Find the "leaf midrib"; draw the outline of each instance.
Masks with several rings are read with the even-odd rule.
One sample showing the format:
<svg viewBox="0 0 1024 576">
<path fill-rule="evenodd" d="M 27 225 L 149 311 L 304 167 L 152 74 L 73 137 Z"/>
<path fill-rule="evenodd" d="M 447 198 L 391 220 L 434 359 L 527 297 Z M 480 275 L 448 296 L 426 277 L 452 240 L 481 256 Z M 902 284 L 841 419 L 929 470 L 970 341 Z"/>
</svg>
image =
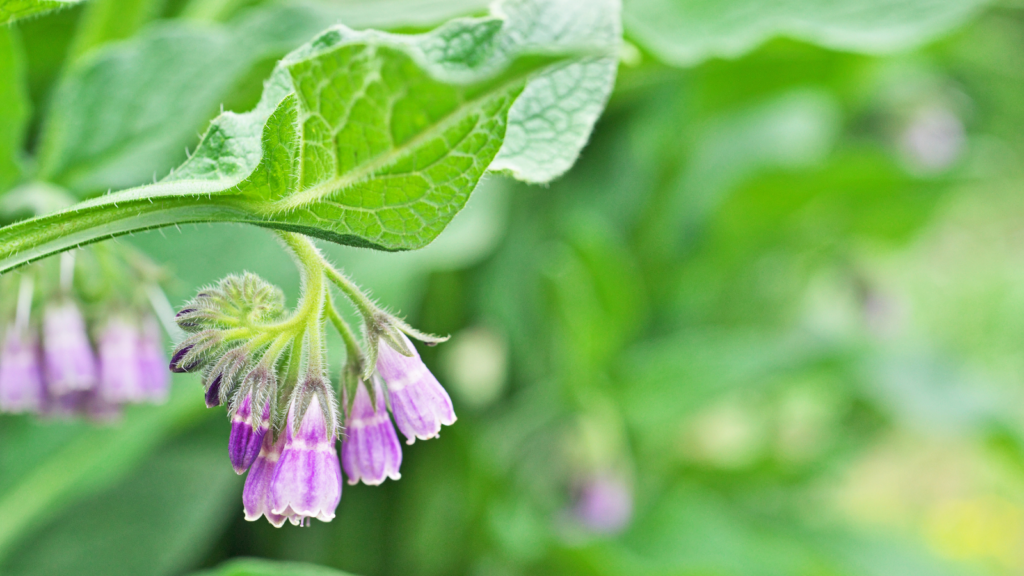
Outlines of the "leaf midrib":
<svg viewBox="0 0 1024 576">
<path fill-rule="evenodd" d="M 337 175 L 312 187 L 290 194 L 284 198 L 264 204 L 263 214 L 268 215 L 300 209 L 329 198 L 344 191 L 348 188 L 370 180 L 382 169 L 405 158 L 421 145 L 438 136 L 464 118 L 471 111 L 479 111 L 483 103 L 489 100 L 495 95 L 512 88 L 519 83 L 523 83 L 533 70 L 529 70 L 514 76 L 508 80 L 497 84 L 492 89 L 483 91 L 480 95 L 467 101 L 453 112 L 410 139 L 403 146 L 395 148 L 341 175 Z M 451 150 L 441 157 L 446 158 Z"/>
</svg>

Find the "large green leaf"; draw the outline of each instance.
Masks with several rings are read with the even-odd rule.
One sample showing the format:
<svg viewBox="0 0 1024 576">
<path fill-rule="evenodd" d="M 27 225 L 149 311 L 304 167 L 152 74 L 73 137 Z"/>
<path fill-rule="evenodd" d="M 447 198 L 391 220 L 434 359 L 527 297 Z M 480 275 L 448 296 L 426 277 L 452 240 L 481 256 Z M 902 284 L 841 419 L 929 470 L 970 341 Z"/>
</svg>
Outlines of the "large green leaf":
<svg viewBox="0 0 1024 576">
<path fill-rule="evenodd" d="M 499 5 L 496 12 L 510 16 L 455 20 L 428 34 L 405 36 L 372 31 L 358 32 L 338 25 L 282 60 L 267 83 L 260 104 L 249 114 L 224 113 L 214 120 L 192 157 L 160 183 L 104 196 L 61 213 L 26 221 L 0 230 L 0 272 L 75 245 L 134 231 L 186 222 L 235 221 L 300 232 L 340 243 L 389 250 L 416 249 L 429 243 L 459 211 L 504 142 L 506 118 L 513 103 L 529 82 L 550 80 L 551 66 L 608 55 L 608 45 L 597 41 L 588 45 L 579 38 L 568 44 L 538 30 L 572 20 L 567 15 L 557 20 L 538 2 L 522 0 Z M 534 129 L 528 121 L 522 126 L 527 133 Z"/>
<path fill-rule="evenodd" d="M 225 100 L 242 77 L 261 59 L 277 58 L 300 45 L 333 21 L 325 11 L 311 7 L 272 7 L 251 12 L 224 26 L 214 25 L 201 26 L 172 22 L 151 27 L 135 38 L 92 53 L 73 65 L 62 78 L 51 104 L 42 135 L 39 177 L 62 185 L 81 194 L 135 186 L 150 181 L 181 160 L 186 146 L 194 145 L 196 133 Z"/>
<path fill-rule="evenodd" d="M 28 119 L 29 107 L 27 91 L 25 85 L 21 48 L 17 40 L 15 31 L 8 27 L 0 26 L 0 192 L 4 191 L 18 179 L 21 173 L 20 160 L 25 125 Z"/>
<path fill-rule="evenodd" d="M 195 574 L 195 576 L 350 576 L 348 573 L 312 564 L 293 562 L 280 562 L 258 559 L 237 559 L 223 564 L 215 569 Z"/>
<path fill-rule="evenodd" d="M 54 10 L 76 5 L 82 0 L 0 0 L 0 26 L 22 18 L 40 14 Z"/>
<path fill-rule="evenodd" d="M 626 0 L 624 18 L 632 36 L 666 62 L 682 66 L 694 65 L 713 57 L 738 57 L 771 38 L 781 36 L 799 39 L 830 48 L 876 54 L 911 48 L 933 39 L 963 22 L 985 4 L 985 0 Z"/>
</svg>

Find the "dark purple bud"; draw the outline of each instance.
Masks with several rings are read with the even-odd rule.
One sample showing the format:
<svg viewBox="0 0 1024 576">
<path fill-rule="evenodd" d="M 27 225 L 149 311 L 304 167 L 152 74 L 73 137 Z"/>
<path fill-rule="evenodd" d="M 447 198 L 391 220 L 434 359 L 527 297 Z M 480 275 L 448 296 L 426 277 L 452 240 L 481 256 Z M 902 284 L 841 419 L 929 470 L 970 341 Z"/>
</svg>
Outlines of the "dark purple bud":
<svg viewBox="0 0 1024 576">
<path fill-rule="evenodd" d="M 39 356 L 38 341 L 30 331 L 13 325 L 8 328 L 3 347 L 0 351 L 0 411 L 11 412 L 40 412 L 45 402 L 45 390 L 42 379 Z"/>
<path fill-rule="evenodd" d="M 255 460 L 259 453 L 262 445 L 263 437 L 269 429 L 270 417 L 270 402 L 266 402 L 261 416 L 257 419 L 253 419 L 252 408 L 252 394 L 250 393 L 243 398 L 231 420 L 231 431 L 229 441 L 229 454 L 232 465 L 237 474 L 243 474 Z"/>
<path fill-rule="evenodd" d="M 218 374 L 211 383 L 207 389 L 205 395 L 205 403 L 208 408 L 212 408 L 220 405 L 220 391 L 222 379 L 222 375 Z"/>
<path fill-rule="evenodd" d="M 196 363 L 192 363 L 192 365 L 186 366 L 181 366 L 181 363 L 189 352 L 193 349 L 193 345 L 187 345 L 177 350 L 176 349 L 170 361 L 169 366 L 170 371 L 176 373 L 185 373 L 194 368 Z"/>
</svg>

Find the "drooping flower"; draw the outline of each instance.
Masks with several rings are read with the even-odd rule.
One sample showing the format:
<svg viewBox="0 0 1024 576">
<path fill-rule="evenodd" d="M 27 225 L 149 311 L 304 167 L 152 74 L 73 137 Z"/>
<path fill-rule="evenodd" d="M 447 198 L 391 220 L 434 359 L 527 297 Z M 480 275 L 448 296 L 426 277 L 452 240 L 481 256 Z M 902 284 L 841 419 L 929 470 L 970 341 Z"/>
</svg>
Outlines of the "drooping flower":
<svg viewBox="0 0 1024 576">
<path fill-rule="evenodd" d="M 311 517 L 329 523 L 334 517 L 336 508 L 340 501 L 342 489 L 341 470 L 335 445 L 336 439 L 326 416 L 318 395 L 312 394 L 307 408 L 296 428 L 296 413 L 301 402 L 297 398 L 290 405 L 284 432 L 284 444 L 270 488 L 271 514 L 286 516 L 293 525 L 306 525 Z"/>
<path fill-rule="evenodd" d="M 229 456 L 233 467 L 237 474 L 243 474 L 255 461 L 261 449 L 263 438 L 269 430 L 270 422 L 270 402 L 266 400 L 261 416 L 253 418 L 252 408 L 253 396 L 251 391 L 241 400 L 231 420 L 231 431 L 229 441 Z"/>
<path fill-rule="evenodd" d="M 261 450 L 249 470 L 243 490 L 243 504 L 246 521 L 256 521 L 262 516 L 266 516 L 267 520 L 276 527 L 280 527 L 284 524 L 286 516 L 271 513 L 271 486 L 276 473 L 278 464 L 284 444 L 284 434 L 274 441 L 273 434 L 265 434 L 261 444 Z"/>
<path fill-rule="evenodd" d="M 376 367 L 386 383 L 392 411 L 398 428 L 406 436 L 408 444 L 412 444 L 416 439 L 427 439 L 437 437 L 442 425 L 452 425 L 456 419 L 451 399 L 446 391 L 426 366 L 407 337 L 399 331 L 399 335 L 413 355 L 405 356 L 391 347 L 383 337 L 380 341 Z"/>
<path fill-rule="evenodd" d="M 87 336 L 84 320 L 76 305 L 69 300 L 47 307 L 44 313 L 43 328 L 44 375 L 48 390 L 52 395 L 60 396 L 70 392 L 90 390 L 96 385 L 97 377 L 96 361 Z"/>
<path fill-rule="evenodd" d="M 138 349 L 138 368 L 145 400 L 155 403 L 164 403 L 168 397 L 170 386 L 170 379 L 167 367 L 168 361 L 162 345 L 161 329 L 154 317 L 148 316 L 142 320 Z"/>
<path fill-rule="evenodd" d="M 140 402 L 145 399 L 145 390 L 143 385 L 139 352 L 139 330 L 133 323 L 122 317 L 115 316 L 109 319 L 100 336 L 98 344 L 99 378 L 97 389 L 99 397 L 111 404 Z"/>
<path fill-rule="evenodd" d="M 39 412 L 43 407 L 45 399 L 45 391 L 40 368 L 38 343 L 34 334 L 29 330 L 13 324 L 8 328 L 0 355 L 0 411 L 11 412 Z"/>
<path fill-rule="evenodd" d="M 386 477 L 397 481 L 401 476 L 399 470 L 402 459 L 402 449 L 393 425 L 388 414 L 383 389 L 378 379 L 374 378 L 374 399 L 371 399 L 366 386 L 362 382 L 358 385 L 346 418 L 346 429 L 342 444 L 342 463 L 349 484 L 355 484 L 361 481 L 368 485 L 380 485 Z"/>
</svg>

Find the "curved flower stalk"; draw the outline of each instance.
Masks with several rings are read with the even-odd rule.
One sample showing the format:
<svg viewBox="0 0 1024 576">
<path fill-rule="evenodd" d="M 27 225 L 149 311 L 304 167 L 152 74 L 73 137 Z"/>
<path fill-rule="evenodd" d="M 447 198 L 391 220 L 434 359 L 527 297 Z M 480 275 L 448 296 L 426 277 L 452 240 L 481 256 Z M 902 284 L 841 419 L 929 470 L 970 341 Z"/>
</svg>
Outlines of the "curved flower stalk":
<svg viewBox="0 0 1024 576">
<path fill-rule="evenodd" d="M 101 422 L 116 418 L 125 404 L 148 402 L 160 403 L 166 399 L 170 383 L 159 325 L 151 312 L 146 287 L 154 287 L 160 272 L 142 257 L 121 246 L 98 246 L 63 255 L 59 262 L 43 262 L 29 266 L 19 277 L 4 277 L 0 283 L 0 319 L 6 327 L 0 353 L 0 412 L 31 413 L 56 417 L 84 416 Z"/>
<path fill-rule="evenodd" d="M 247 520 L 265 517 L 272 525 L 308 525 L 312 518 L 330 522 L 341 499 L 343 468 L 350 484 L 380 485 L 387 478 L 399 480 L 402 452 L 395 425 L 409 441 L 438 437 L 441 426 L 455 423 L 455 413 L 449 396 L 418 355 L 409 336 L 432 344 L 445 340 L 419 332 L 375 304 L 345 276 L 328 262 L 306 236 L 282 231 L 278 234 L 295 258 L 302 274 L 303 290 L 297 308 L 288 314 L 281 291 L 252 273 L 228 276 L 215 285 L 201 290 L 176 315 L 177 324 L 188 334 L 175 348 L 169 366 L 173 372 L 200 372 L 208 407 L 226 405 L 232 425 L 228 446 L 229 458 L 237 474 L 248 473 L 242 497 Z M 341 334 L 347 353 L 340 380 L 341 407 L 336 400 L 339 395 L 328 377 L 325 332 L 328 322 Z M 334 305 L 332 283 L 351 302 L 362 317 L 364 337 L 362 344 Z"/>
</svg>

